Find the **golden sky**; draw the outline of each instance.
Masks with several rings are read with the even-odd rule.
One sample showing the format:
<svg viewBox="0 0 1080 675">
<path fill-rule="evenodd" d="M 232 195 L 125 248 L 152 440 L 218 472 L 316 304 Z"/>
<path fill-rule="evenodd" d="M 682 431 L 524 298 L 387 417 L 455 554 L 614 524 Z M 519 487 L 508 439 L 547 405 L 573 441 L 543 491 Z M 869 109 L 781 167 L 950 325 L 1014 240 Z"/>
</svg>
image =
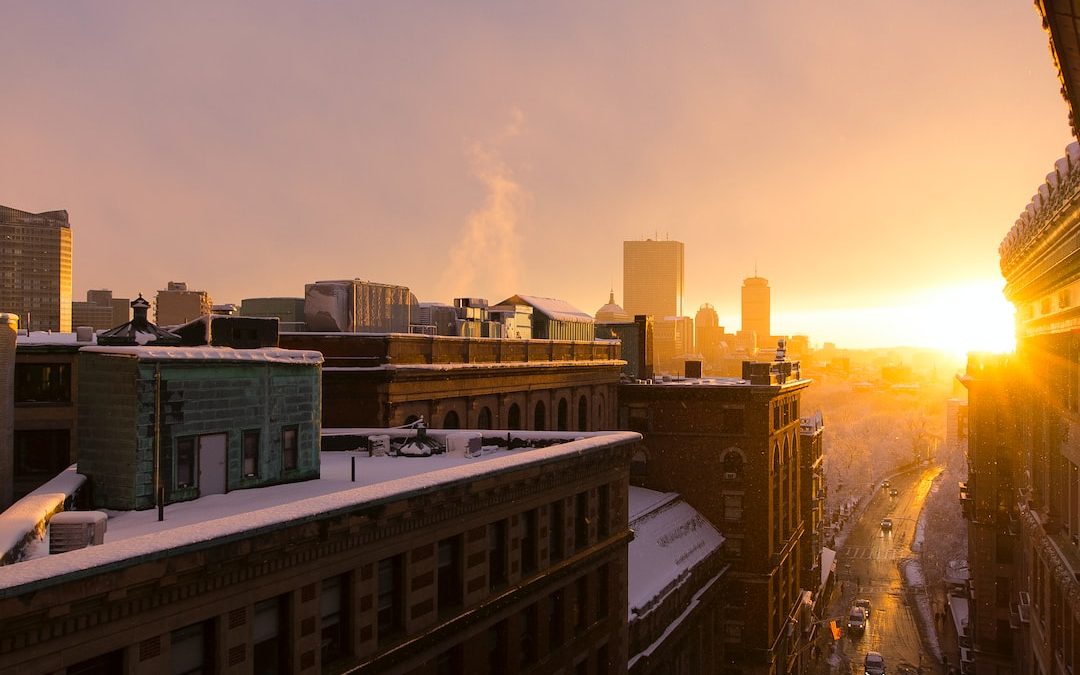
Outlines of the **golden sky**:
<svg viewBox="0 0 1080 675">
<path fill-rule="evenodd" d="M 710 301 L 723 317 L 736 317 L 740 281 L 755 270 L 772 283 L 775 329 L 850 346 L 932 343 L 952 348 L 976 319 L 1001 327 L 997 246 L 1069 140 L 1065 109 L 1038 15 L 1028 2 L 851 2 L 482 3 L 160 3 L 24 4 L 4 8 L 0 61 L 5 103 L 0 110 L 0 204 L 33 211 L 67 208 L 74 226 L 76 297 L 93 287 L 149 296 L 173 279 L 210 291 L 216 302 L 237 302 L 248 296 L 301 295 L 305 281 L 352 276 L 409 286 L 421 300 L 450 301 L 456 294 L 500 299 L 519 293 L 563 298 L 590 313 L 606 302 L 610 284 L 620 301 L 622 240 L 665 235 L 686 242 L 686 310 Z M 982 310 L 955 328 L 928 331 L 919 318 L 954 315 L 939 306 L 958 296 Z"/>
</svg>

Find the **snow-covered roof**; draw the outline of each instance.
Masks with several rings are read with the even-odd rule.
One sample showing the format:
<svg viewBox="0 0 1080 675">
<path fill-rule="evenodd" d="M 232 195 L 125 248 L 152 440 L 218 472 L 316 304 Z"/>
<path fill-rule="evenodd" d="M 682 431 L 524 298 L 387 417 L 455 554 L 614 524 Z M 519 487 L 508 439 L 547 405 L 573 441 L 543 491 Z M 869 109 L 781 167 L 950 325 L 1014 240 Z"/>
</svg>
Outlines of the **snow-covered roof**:
<svg viewBox="0 0 1080 675">
<path fill-rule="evenodd" d="M 69 575 L 73 578 L 93 575 L 102 566 L 159 558 L 183 548 L 211 544 L 220 538 L 248 536 L 306 522 L 359 507 L 383 503 L 409 495 L 441 489 L 449 484 L 476 480 L 479 476 L 499 474 L 530 465 L 567 459 L 601 447 L 640 440 L 641 435 L 630 432 L 595 432 L 575 434 L 546 433 L 546 437 L 566 437 L 566 442 L 543 448 L 504 450 L 489 448 L 478 457 L 447 453 L 425 458 L 405 457 L 368 457 L 366 452 L 321 452 L 320 479 L 275 486 L 239 490 L 166 506 L 164 522 L 157 522 L 156 510 L 111 512 L 104 544 L 61 554 L 33 558 L 33 564 L 21 563 L 0 567 L 0 597 L 15 595 L 27 590 L 14 588 Z M 351 482 L 351 458 L 356 457 L 357 482 Z M 515 438 L 526 433 L 514 431 Z"/>
<path fill-rule="evenodd" d="M 581 311 L 566 301 L 550 298 L 519 294 L 503 301 L 498 305 L 519 304 L 526 304 L 553 320 L 586 323 L 594 323 L 593 317 Z"/>
<path fill-rule="evenodd" d="M 29 346 L 60 345 L 70 345 L 72 346 L 93 344 L 90 342 L 78 342 L 77 338 L 77 334 L 73 332 L 67 333 L 47 331 L 33 331 L 28 335 L 24 332 L 19 332 L 16 337 L 17 345 Z M 96 341 L 96 335 L 91 338 Z"/>
<path fill-rule="evenodd" d="M 382 364 L 375 366 L 328 366 L 323 369 L 327 372 L 356 372 L 394 370 L 450 371 L 454 370 L 498 369 L 545 366 L 556 367 L 572 367 L 621 366 L 625 365 L 627 361 L 616 359 L 596 359 L 590 360 L 523 361 L 507 362 L 435 363 L 403 364 Z"/>
<path fill-rule="evenodd" d="M 630 486 L 630 526 L 636 535 L 629 546 L 628 561 L 628 607 L 630 618 L 643 616 L 689 577 L 693 568 L 722 546 L 724 538 L 700 513 L 674 493 L 661 493 L 643 488 Z"/>
<path fill-rule="evenodd" d="M 127 356 L 149 361 L 170 361 L 177 360 L 200 361 L 236 361 L 291 364 L 302 365 L 318 365 L 324 361 L 321 352 L 310 350 L 295 350 L 276 348 L 236 349 L 225 347 L 199 346 L 190 347 L 114 346 L 87 346 L 81 351 Z"/>
<path fill-rule="evenodd" d="M 74 465 L 22 498 L 0 513 L 0 560 L 13 550 L 20 547 L 28 537 L 41 526 L 49 515 L 62 508 L 64 503 L 85 481 L 85 476 L 77 474 Z"/>
</svg>

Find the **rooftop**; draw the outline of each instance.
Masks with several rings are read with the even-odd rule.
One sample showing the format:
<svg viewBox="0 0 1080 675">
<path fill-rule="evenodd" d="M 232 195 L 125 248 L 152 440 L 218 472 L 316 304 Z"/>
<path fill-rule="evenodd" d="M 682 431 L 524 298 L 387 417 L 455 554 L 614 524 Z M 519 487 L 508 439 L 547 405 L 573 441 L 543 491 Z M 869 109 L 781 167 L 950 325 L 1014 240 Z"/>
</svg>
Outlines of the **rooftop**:
<svg viewBox="0 0 1080 675">
<path fill-rule="evenodd" d="M 483 436 L 503 438 L 509 435 L 518 443 L 551 444 L 546 447 L 517 447 L 511 450 L 488 444 L 478 456 L 469 457 L 457 451 L 426 457 L 394 456 L 371 457 L 367 451 L 321 452 L 321 474 L 319 480 L 240 490 L 165 506 L 165 520 L 158 522 L 156 510 L 110 512 L 104 544 L 62 554 L 46 555 L 48 541 L 42 540 L 27 549 L 33 564 L 18 563 L 0 567 L 0 597 L 25 592 L 27 584 L 46 584 L 61 577 L 72 578 L 88 576 L 106 566 L 113 567 L 160 558 L 185 549 L 203 548 L 220 541 L 256 535 L 354 509 L 372 506 L 431 491 L 528 466 L 573 458 L 597 448 L 640 440 L 640 434 L 625 432 L 561 432 L 482 431 Z M 339 429 L 323 431 L 326 436 L 357 436 L 358 444 L 371 435 L 410 436 L 416 432 L 406 429 Z M 428 430 L 431 437 L 444 438 L 448 432 Z M 356 482 L 350 481 L 353 458 L 356 462 Z"/>
</svg>

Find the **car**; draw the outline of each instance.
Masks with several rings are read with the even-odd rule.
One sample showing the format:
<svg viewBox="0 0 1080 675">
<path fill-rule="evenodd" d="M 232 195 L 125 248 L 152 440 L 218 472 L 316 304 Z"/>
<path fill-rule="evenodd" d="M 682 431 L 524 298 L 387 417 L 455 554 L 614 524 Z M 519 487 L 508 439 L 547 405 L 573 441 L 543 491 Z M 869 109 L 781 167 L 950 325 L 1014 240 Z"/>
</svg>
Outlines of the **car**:
<svg viewBox="0 0 1080 675">
<path fill-rule="evenodd" d="M 891 530 L 893 526 L 892 519 L 887 517 L 881 520 L 880 525 L 881 529 L 886 530 Z"/>
<path fill-rule="evenodd" d="M 893 488 L 889 490 L 889 495 L 893 497 L 899 496 L 898 495 L 898 490 L 894 488 Z"/>
<path fill-rule="evenodd" d="M 865 675 L 885 675 L 886 671 L 884 659 L 880 653 L 875 651 L 869 651 L 866 655 L 864 662 L 864 671 Z"/>
<path fill-rule="evenodd" d="M 867 617 L 865 609 L 858 606 L 852 606 L 850 611 L 847 625 L 850 632 L 855 633 L 861 633 L 865 631 Z"/>
<path fill-rule="evenodd" d="M 869 599 L 865 598 L 859 598 L 854 601 L 854 606 L 860 607 L 864 609 L 866 618 L 869 619 L 871 612 L 871 603 Z"/>
<path fill-rule="evenodd" d="M 889 480 L 884 480 L 882 483 L 882 487 L 885 488 L 889 488 L 890 486 L 891 485 Z"/>
</svg>

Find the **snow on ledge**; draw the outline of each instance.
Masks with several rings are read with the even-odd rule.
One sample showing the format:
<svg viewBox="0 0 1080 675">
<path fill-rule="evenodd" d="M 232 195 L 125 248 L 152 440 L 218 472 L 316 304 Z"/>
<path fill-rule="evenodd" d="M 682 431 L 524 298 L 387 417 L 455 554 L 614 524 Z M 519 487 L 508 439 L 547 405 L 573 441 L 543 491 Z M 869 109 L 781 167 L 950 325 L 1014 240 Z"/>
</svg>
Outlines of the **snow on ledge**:
<svg viewBox="0 0 1080 675">
<path fill-rule="evenodd" d="M 62 472 L 0 513 L 0 565 L 15 561 L 20 555 L 20 549 L 32 538 L 41 536 L 44 531 L 47 519 L 54 513 L 63 509 L 65 501 L 85 483 L 86 477 L 75 472 L 77 468 L 73 465 Z"/>
<path fill-rule="evenodd" d="M 235 349 L 227 347 L 198 346 L 190 347 L 151 346 L 87 346 L 80 351 L 128 356 L 150 361 L 186 360 L 191 361 L 235 361 L 292 364 L 297 365 L 318 365 L 324 361 L 321 352 L 310 350 L 296 350 L 268 347 L 252 349 Z"/>
<path fill-rule="evenodd" d="M 631 432 L 608 432 L 557 445 L 445 469 L 418 473 L 414 475 L 315 497 L 300 499 L 271 507 L 178 527 L 60 554 L 35 559 L 31 562 L 0 567 L 0 597 L 12 597 L 28 590 L 24 586 L 85 578 L 102 572 L 103 567 L 122 567 L 175 554 L 187 547 L 201 548 L 312 521 L 331 514 L 399 499 L 405 495 L 431 492 L 450 484 L 475 480 L 480 476 L 499 474 L 534 464 L 542 464 L 584 454 L 596 449 L 640 440 L 642 435 Z M 425 460 L 407 458 L 401 461 L 421 462 Z"/>
</svg>

